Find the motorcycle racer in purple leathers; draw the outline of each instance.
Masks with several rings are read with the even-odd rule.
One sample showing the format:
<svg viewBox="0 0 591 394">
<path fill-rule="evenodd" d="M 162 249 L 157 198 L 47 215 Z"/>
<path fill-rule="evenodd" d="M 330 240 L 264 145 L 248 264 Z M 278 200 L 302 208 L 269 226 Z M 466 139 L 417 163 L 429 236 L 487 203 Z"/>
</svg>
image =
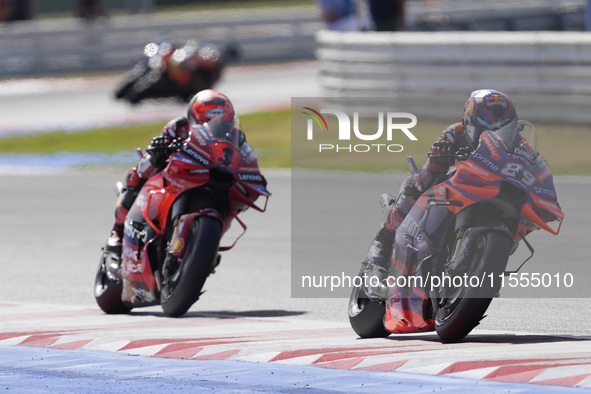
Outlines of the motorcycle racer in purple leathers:
<svg viewBox="0 0 591 394">
<path fill-rule="evenodd" d="M 495 130 L 513 123 L 517 123 L 518 119 L 515 107 L 510 98 L 502 92 L 490 89 L 482 89 L 472 92 L 464 107 L 462 121 L 448 126 L 431 147 L 426 163 L 420 168 L 416 174 L 408 176 L 404 181 L 396 198 L 390 201 L 385 223 L 374 239 L 368 251 L 367 260 L 372 263 L 382 268 L 384 273 L 388 272 L 395 232 L 422 193 L 444 180 L 449 169 L 454 163 L 453 155 L 462 150 L 474 150 L 477 146 L 482 132 L 486 130 Z M 379 293 L 379 289 L 374 289 Z"/>
</svg>

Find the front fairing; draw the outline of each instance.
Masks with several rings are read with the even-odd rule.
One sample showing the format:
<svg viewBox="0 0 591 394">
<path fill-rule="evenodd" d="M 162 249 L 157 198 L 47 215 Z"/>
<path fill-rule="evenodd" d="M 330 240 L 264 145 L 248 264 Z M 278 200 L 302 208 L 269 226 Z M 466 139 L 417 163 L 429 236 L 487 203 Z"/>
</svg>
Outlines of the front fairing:
<svg viewBox="0 0 591 394">
<path fill-rule="evenodd" d="M 258 159 L 255 152 L 245 139 L 244 134 L 236 128 L 217 127 L 207 128 L 196 124 L 191 130 L 189 140 L 183 149 L 191 148 L 204 157 L 201 163 L 209 162 L 209 170 L 213 170 L 215 174 L 223 173 L 224 177 L 232 177 L 232 185 L 229 190 L 229 200 L 232 210 L 240 212 L 249 207 L 262 212 L 266 210 L 266 201 L 270 195 L 266 187 L 266 181 L 260 172 L 258 165 Z M 265 200 L 264 205 L 257 205 L 256 201 L 262 196 Z"/>
<path fill-rule="evenodd" d="M 560 224 L 564 216 L 558 204 L 551 171 L 542 156 L 536 153 L 533 159 L 531 153 L 522 148 L 523 144 L 508 147 L 501 137 L 493 132 L 487 132 L 482 134 L 480 144 L 467 160 L 458 162 L 456 171 L 451 178 L 435 186 L 423 194 L 417 201 L 397 231 L 395 239 L 393 264 L 396 274 L 409 274 L 416 271 L 418 262 L 439 251 L 446 241 L 447 231 L 455 216 L 472 205 L 485 202 L 496 203 L 502 208 L 502 215 L 510 215 L 517 216 L 519 220 L 517 227 L 512 230 L 516 242 L 520 239 L 520 232 L 524 235 L 538 228 L 543 228 L 557 235 L 558 231 L 551 229 L 546 223 L 558 220 Z"/>
<path fill-rule="evenodd" d="M 482 134 L 479 146 L 469 159 L 458 163 L 457 171 L 451 179 L 446 182 L 444 187 L 450 190 L 451 198 L 459 198 L 465 205 L 456 209 L 456 213 L 475 203 L 489 200 L 502 199 L 509 202 L 519 210 L 519 225 L 515 233 L 516 241 L 521 231 L 525 234 L 537 229 L 541 228 L 554 234 L 558 234 L 564 215 L 559 206 L 551 170 L 544 158 L 540 155 L 522 138 L 518 138 L 514 146 L 508 146 L 500 135 L 490 131 Z M 556 230 L 549 226 L 552 221 L 557 225 Z"/>
</svg>

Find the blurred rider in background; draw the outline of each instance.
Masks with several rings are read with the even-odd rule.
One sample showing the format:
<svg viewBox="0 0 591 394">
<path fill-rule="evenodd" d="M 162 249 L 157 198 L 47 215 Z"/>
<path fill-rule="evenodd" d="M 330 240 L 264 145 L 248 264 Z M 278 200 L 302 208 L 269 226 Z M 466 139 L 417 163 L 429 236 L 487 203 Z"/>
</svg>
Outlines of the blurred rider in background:
<svg viewBox="0 0 591 394">
<path fill-rule="evenodd" d="M 219 80 L 221 73 L 226 61 L 230 60 L 230 57 L 225 58 L 223 53 L 215 46 L 211 45 L 200 46 L 196 41 L 189 40 L 185 45 L 173 51 L 171 55 L 165 61 L 165 72 L 169 79 L 180 86 L 186 87 L 194 92 L 213 85 Z"/>
<path fill-rule="evenodd" d="M 143 50 L 144 54 L 129 72 L 127 72 L 122 82 L 115 91 L 115 98 L 126 100 L 132 104 L 136 104 L 146 99 L 172 97 L 177 97 L 187 102 L 198 92 L 206 89 L 210 89 L 218 82 L 226 65 L 239 57 L 240 53 L 238 46 L 233 43 L 228 43 L 222 48 L 212 44 L 201 44 L 194 40 L 189 40 L 182 45 L 164 40 L 166 41 L 148 43 Z"/>
<path fill-rule="evenodd" d="M 104 248 L 105 252 L 110 252 L 120 256 L 125 218 L 144 183 L 152 176 L 159 172 L 164 168 L 169 156 L 182 147 L 184 142 L 189 136 L 189 132 L 192 126 L 205 123 L 214 118 L 219 119 L 224 122 L 230 122 L 235 121 L 235 127 L 240 129 L 232 104 L 226 96 L 214 90 L 209 89 L 201 91 L 194 96 L 189 104 L 186 116 L 181 116 L 168 122 L 160 135 L 153 138 L 147 149 L 147 153 L 140 160 L 137 166 L 129 170 L 125 180 L 125 187 L 117 200 L 115 212 L 115 222 L 110 235 Z M 244 133 L 240 130 L 240 140 L 245 141 Z"/>
<path fill-rule="evenodd" d="M 504 127 L 515 127 L 518 121 L 516 110 L 510 98 L 502 92 L 487 89 L 473 91 L 465 105 L 461 122 L 450 125 L 443 131 L 438 140 L 433 143 L 426 162 L 415 175 L 408 176 L 403 183 L 396 199 L 392 201 L 388 201 L 389 209 L 386 214 L 385 223 L 374 239 L 367 254 L 367 261 L 371 262 L 384 269 L 387 275 L 390 263 L 395 232 L 420 196 L 435 185 L 445 180 L 449 168 L 454 164 L 455 158 L 451 156 L 461 151 L 474 151 L 477 147 L 482 133 L 487 130 L 497 130 Z M 383 288 L 376 291 L 382 295 L 388 289 Z"/>
</svg>

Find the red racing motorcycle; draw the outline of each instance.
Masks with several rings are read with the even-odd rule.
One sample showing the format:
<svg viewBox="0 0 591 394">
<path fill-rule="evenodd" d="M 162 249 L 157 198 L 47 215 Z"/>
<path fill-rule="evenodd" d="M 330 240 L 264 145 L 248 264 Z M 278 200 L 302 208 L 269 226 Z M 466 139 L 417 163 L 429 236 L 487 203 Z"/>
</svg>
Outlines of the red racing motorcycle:
<svg viewBox="0 0 591 394">
<path fill-rule="evenodd" d="M 525 238 L 535 230 L 543 229 L 557 236 L 565 216 L 558 203 L 551 169 L 537 150 L 537 140 L 533 126 L 528 121 L 521 121 L 516 125 L 510 125 L 495 131 L 487 131 L 482 134 L 477 149 L 450 156 L 458 160 L 447 179 L 424 193 L 417 201 L 397 230 L 391 244 L 391 260 L 384 266 L 365 261 L 358 276 L 371 279 L 353 288 L 348 309 L 351 326 L 360 337 L 385 337 L 393 333 L 436 331 L 441 340 L 452 342 L 461 340 L 481 321 L 493 297 L 498 297 L 504 283 L 503 277 L 517 273 L 529 258 L 514 271 L 507 271 L 507 261 L 522 241 L 533 255 L 533 248 Z M 382 205 L 387 211 L 395 198 L 382 195 Z M 408 158 L 412 174 L 417 171 L 414 161 Z M 529 128 L 530 139 L 522 137 Z"/>
<path fill-rule="evenodd" d="M 213 87 L 220 79 L 226 66 L 239 58 L 239 51 L 237 45 L 229 44 L 222 48 L 212 45 L 201 45 L 190 39 L 183 46 L 167 42 L 147 44 L 144 49 L 144 55 L 131 70 L 126 73 L 115 92 L 115 99 L 127 101 L 134 106 L 144 100 L 174 97 L 187 102 L 199 91 Z"/>
<path fill-rule="evenodd" d="M 219 263 L 221 257 L 218 252 L 230 250 L 248 228 L 237 216 L 250 207 L 261 212 L 265 211 L 270 194 L 266 187 L 267 183 L 259 169 L 256 154 L 246 141 L 243 133 L 234 126 L 233 122 L 219 123 L 214 119 L 206 124 L 195 126 L 181 148 L 171 155 L 165 169 L 149 179 L 140 191 L 125 220 L 121 259 L 112 253 L 105 253 L 101 259 L 95 281 L 95 299 L 105 313 L 128 313 L 132 308 L 160 304 L 167 315 L 175 317 L 183 315 L 199 298 L 206 279 Z M 242 228 L 242 232 L 229 246 L 220 246 L 220 241 L 235 219 Z M 255 202 L 261 197 L 265 199 L 263 205 Z M 118 182 L 118 191 L 122 191 L 122 184 Z"/>
</svg>

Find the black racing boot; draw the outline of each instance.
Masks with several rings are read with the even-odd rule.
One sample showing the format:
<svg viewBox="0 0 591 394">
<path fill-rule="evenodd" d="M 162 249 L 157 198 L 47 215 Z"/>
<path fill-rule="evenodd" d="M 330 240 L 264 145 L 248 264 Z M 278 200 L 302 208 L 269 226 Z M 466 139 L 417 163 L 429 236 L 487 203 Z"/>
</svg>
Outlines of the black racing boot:
<svg viewBox="0 0 591 394">
<path fill-rule="evenodd" d="M 107 240 L 105 247 L 102 249 L 107 252 L 113 253 L 120 257 L 121 255 L 122 248 L 123 228 L 123 224 L 115 224 L 111 233 Z"/>
<path fill-rule="evenodd" d="M 383 300 L 387 299 L 388 293 L 387 280 L 393 246 L 395 231 L 390 231 L 383 227 L 378 233 L 374 239 L 369 249 L 365 263 L 369 266 L 367 273 L 367 294 L 370 298 Z"/>
<path fill-rule="evenodd" d="M 367 258 L 368 261 L 384 269 L 388 270 L 391 258 L 395 233 L 395 231 L 390 231 L 383 227 L 378 233 L 374 239 L 368 251 Z"/>
<path fill-rule="evenodd" d="M 123 224 L 115 224 L 110 236 L 109 236 L 105 245 L 102 249 L 103 253 L 102 254 L 101 260 L 105 268 L 110 279 L 117 281 L 121 280 L 121 256 L 122 248 Z"/>
</svg>

